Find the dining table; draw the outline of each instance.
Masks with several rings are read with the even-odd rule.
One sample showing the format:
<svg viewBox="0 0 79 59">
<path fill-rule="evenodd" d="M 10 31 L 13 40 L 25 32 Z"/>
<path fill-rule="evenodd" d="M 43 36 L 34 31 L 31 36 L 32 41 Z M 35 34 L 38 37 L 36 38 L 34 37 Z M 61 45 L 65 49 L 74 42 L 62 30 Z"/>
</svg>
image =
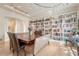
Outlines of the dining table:
<svg viewBox="0 0 79 59">
<path fill-rule="evenodd" d="M 36 39 L 30 39 L 29 34 L 25 33 L 20 33 L 16 35 L 16 38 L 22 42 L 23 42 L 27 45 L 28 44 L 33 44 L 35 40 Z"/>
<path fill-rule="evenodd" d="M 29 34 L 27 33 L 20 33 L 16 35 L 16 38 L 19 40 L 17 41 L 21 41 L 19 42 L 25 44 L 25 46 L 28 48 L 26 50 L 31 52 L 33 55 L 34 56 L 35 56 L 34 53 L 34 51 L 35 39 L 30 39 Z M 30 50 L 31 49 L 33 50 Z"/>
</svg>

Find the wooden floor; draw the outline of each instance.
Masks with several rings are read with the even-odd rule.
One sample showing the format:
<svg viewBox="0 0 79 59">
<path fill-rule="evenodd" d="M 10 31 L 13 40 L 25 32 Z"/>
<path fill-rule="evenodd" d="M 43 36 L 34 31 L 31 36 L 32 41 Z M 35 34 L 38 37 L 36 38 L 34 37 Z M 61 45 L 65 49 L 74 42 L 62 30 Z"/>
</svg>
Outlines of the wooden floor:
<svg viewBox="0 0 79 59">
<path fill-rule="evenodd" d="M 73 56 L 72 52 L 70 51 L 72 50 L 68 49 L 70 48 L 63 45 L 59 45 L 61 44 L 54 42 L 56 43 L 53 42 L 51 43 L 50 43 L 47 45 L 36 54 L 36 56 Z M 7 41 L 8 42 L 0 43 L 0 56 L 13 56 L 12 52 L 9 50 L 9 42 Z M 28 56 L 32 56 L 33 55 L 29 53 L 31 52 L 26 51 L 26 52 Z M 22 52 L 21 53 L 22 55 Z M 15 53 L 15 55 L 16 55 L 16 54 Z"/>
</svg>

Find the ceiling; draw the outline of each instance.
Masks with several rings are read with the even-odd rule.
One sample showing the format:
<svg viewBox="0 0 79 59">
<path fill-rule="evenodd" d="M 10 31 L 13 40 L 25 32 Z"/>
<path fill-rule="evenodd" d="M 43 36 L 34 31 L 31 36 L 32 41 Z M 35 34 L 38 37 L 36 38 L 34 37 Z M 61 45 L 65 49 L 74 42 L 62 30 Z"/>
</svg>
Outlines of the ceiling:
<svg viewBox="0 0 79 59">
<path fill-rule="evenodd" d="M 75 4 L 71 3 L 73 4 L 67 3 L 8 3 L 4 4 L 0 4 L 0 6 L 7 8 L 8 8 L 8 9 L 13 11 L 13 8 L 15 12 L 19 13 L 26 16 L 31 17 L 31 19 L 39 19 L 46 18 L 52 16 L 55 10 L 59 11 L 66 8 L 78 5 L 78 4 L 73 3 Z M 15 11 L 15 10 L 16 10 L 17 11 Z"/>
</svg>

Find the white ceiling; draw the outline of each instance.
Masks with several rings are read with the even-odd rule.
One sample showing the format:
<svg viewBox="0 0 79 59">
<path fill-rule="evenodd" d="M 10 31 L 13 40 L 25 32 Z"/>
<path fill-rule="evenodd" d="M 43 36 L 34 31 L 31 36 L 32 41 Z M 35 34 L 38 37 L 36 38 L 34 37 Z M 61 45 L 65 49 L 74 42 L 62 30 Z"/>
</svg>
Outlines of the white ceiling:
<svg viewBox="0 0 79 59">
<path fill-rule="evenodd" d="M 63 9 L 69 8 L 68 7 L 72 7 L 72 6 L 75 6 L 79 4 L 69 4 L 69 3 L 39 3 L 37 4 L 37 3 L 12 3 L 12 4 L 0 4 L 0 6 L 6 7 L 6 6 L 9 6 L 10 8 L 14 8 L 22 13 L 25 15 L 26 13 L 28 16 L 31 17 L 32 19 L 41 19 L 41 18 L 46 18 L 49 17 L 53 15 L 53 13 L 56 13 L 56 11 L 59 11 Z M 57 10 L 55 11 L 55 10 Z M 55 11 L 55 12 L 54 11 Z"/>
</svg>

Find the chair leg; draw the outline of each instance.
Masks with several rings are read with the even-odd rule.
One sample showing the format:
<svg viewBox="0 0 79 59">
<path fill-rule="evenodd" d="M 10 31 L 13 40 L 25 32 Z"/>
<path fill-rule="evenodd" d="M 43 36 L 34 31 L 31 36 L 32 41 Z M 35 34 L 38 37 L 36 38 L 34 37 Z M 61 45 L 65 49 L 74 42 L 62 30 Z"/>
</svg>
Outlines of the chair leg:
<svg viewBox="0 0 79 59">
<path fill-rule="evenodd" d="M 11 49 L 11 44 L 10 46 L 10 51 Z"/>
<path fill-rule="evenodd" d="M 17 56 L 19 56 L 18 51 L 16 52 L 17 54 Z"/>
<path fill-rule="evenodd" d="M 12 45 L 10 43 L 10 50 L 12 50 Z"/>
<path fill-rule="evenodd" d="M 11 45 L 10 46 L 10 51 L 14 53 L 14 51 Z"/>
<path fill-rule="evenodd" d="M 11 52 L 15 53 L 14 52 L 13 47 L 12 49 L 11 47 Z"/>
<path fill-rule="evenodd" d="M 24 47 L 24 54 L 26 57 L 26 51 Z"/>
<path fill-rule="evenodd" d="M 14 54 L 14 51 L 11 44 L 10 45 L 10 49 Z"/>
<path fill-rule="evenodd" d="M 32 55 L 35 56 L 35 54 Z"/>
</svg>

